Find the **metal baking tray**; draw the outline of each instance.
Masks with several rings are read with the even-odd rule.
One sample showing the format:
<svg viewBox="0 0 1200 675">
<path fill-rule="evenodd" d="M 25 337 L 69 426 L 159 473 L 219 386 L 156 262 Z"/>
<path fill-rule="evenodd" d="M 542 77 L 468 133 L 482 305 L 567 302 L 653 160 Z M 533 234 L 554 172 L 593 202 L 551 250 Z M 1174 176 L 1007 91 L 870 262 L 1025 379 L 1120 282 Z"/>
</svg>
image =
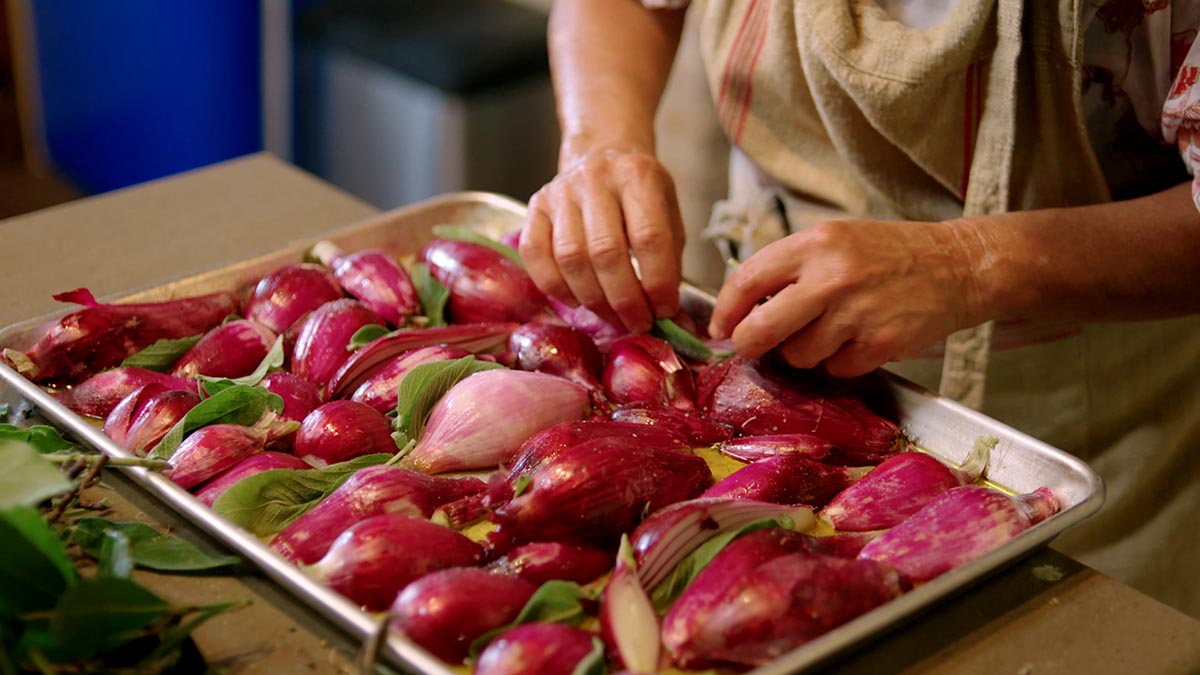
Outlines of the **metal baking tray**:
<svg viewBox="0 0 1200 675">
<path fill-rule="evenodd" d="M 1028 492 L 1040 486 L 1050 487 L 1062 502 L 1062 511 L 985 556 L 951 571 L 777 659 L 750 672 L 758 675 L 800 673 L 828 660 L 1025 556 L 1099 509 L 1105 496 L 1101 478 L 1083 461 L 982 414 L 891 374 L 883 373 L 903 429 L 925 449 L 959 463 L 981 434 L 999 437 L 986 473 L 990 481 L 1016 492 Z M 377 632 L 378 619 L 312 579 L 271 550 L 265 543 L 219 516 L 161 474 L 137 467 L 123 469 L 135 482 L 196 525 L 260 568 L 262 572 L 350 635 L 364 642 Z M 430 230 L 437 223 L 473 226 L 493 234 L 519 227 L 525 212 L 524 204 L 495 194 L 472 192 L 449 194 L 397 209 L 322 236 L 348 250 L 375 247 L 400 255 L 415 253 L 431 237 Z M 156 301 L 228 289 L 245 294 L 262 274 L 298 261 L 315 240 L 294 242 L 276 252 L 150 288 L 119 295 L 106 301 Z M 114 457 L 129 457 L 129 453 L 106 437 L 94 423 L 74 413 L 10 368 L 0 362 L 0 380 L 13 390 L 0 395 L 19 396 L 48 420 L 84 444 Z M 380 656 L 392 666 L 429 675 L 454 675 L 457 671 L 405 639 L 390 636 Z M 39 327 L 71 311 L 67 309 L 0 330 L 0 348 L 26 348 Z M 685 283 L 680 290 L 685 309 L 703 315 L 711 305 L 713 297 Z"/>
</svg>

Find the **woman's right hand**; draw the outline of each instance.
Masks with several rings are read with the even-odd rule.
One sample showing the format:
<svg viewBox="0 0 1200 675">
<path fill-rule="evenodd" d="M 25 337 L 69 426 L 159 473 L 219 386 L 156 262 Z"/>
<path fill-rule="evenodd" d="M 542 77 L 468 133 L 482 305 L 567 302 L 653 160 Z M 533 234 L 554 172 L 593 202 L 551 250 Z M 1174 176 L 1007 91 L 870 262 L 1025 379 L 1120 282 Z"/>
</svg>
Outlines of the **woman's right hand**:
<svg viewBox="0 0 1200 675">
<path fill-rule="evenodd" d="M 532 279 L 545 293 L 572 306 L 583 305 L 605 319 L 639 333 L 649 331 L 655 317 L 669 317 L 677 313 L 684 232 L 671 176 L 652 153 L 640 150 L 605 148 L 586 152 L 563 167 L 559 174 L 532 197 L 520 239 L 520 251 Z M 636 271 L 631 255 L 637 260 Z"/>
</svg>

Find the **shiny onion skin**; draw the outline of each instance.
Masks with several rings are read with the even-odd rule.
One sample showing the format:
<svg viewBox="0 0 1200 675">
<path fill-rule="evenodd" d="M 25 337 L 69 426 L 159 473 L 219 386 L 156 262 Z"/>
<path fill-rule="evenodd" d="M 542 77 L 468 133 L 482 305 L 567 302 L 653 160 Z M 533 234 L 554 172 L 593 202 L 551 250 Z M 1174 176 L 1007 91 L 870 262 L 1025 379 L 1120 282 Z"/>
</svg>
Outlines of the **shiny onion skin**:
<svg viewBox="0 0 1200 675">
<path fill-rule="evenodd" d="M 394 453 L 398 450 L 391 434 L 391 424 L 385 416 L 367 405 L 352 401 L 338 400 L 325 403 L 312 410 L 303 420 L 294 438 L 293 453 L 316 467 L 323 467 L 366 455 L 378 453 Z"/>
<path fill-rule="evenodd" d="M 546 299 L 523 268 L 500 252 L 482 245 L 455 240 L 435 239 L 423 248 L 419 256 L 420 261 L 427 265 L 431 274 L 451 292 L 446 307 L 448 319 L 453 323 L 500 322 L 528 322 L 539 316 L 549 316 L 550 312 Z"/>
<path fill-rule="evenodd" d="M 344 297 L 343 293 L 331 271 L 321 265 L 301 263 L 283 267 L 261 278 L 247 301 L 245 316 L 267 327 L 277 334 L 284 333 L 301 317 L 326 303 Z"/>
<path fill-rule="evenodd" d="M 190 489 L 232 467 L 247 457 L 262 451 L 267 434 L 266 430 L 230 424 L 215 424 L 198 429 L 185 438 L 175 451 L 169 460 L 172 467 L 167 473 L 168 477 L 180 487 Z"/>
<path fill-rule="evenodd" d="M 385 514 L 362 520 L 339 535 L 324 557 L 307 570 L 317 579 L 369 611 L 379 612 L 388 609 L 405 586 L 430 573 L 445 568 L 478 566 L 484 557 L 482 548 L 462 534 L 424 519 L 400 514 Z"/>
<path fill-rule="evenodd" d="M 289 454 L 273 451 L 265 451 L 248 457 L 200 486 L 195 494 L 200 501 L 211 507 L 218 497 L 235 484 L 242 479 L 269 470 L 280 469 L 303 470 L 313 468 L 302 460 Z"/>
<path fill-rule="evenodd" d="M 430 573 L 406 586 L 399 594 L 390 608 L 390 630 L 400 633 L 444 661 L 451 663 L 461 663 L 468 654 L 468 649 L 473 641 L 487 632 L 504 626 L 514 620 L 537 589 L 535 585 L 518 577 L 493 574 L 478 568 L 451 568 Z"/>
<path fill-rule="evenodd" d="M 346 292 L 359 300 L 386 320 L 392 326 L 401 326 L 409 316 L 419 313 L 421 308 L 419 297 L 409 274 L 394 257 L 378 249 L 368 249 L 347 253 L 328 242 L 321 242 L 312 250 L 324 263 L 330 266 L 338 282 Z"/>
<path fill-rule="evenodd" d="M 133 367 L 119 367 L 101 372 L 68 389 L 54 391 L 53 396 L 74 412 L 86 416 L 105 419 L 127 395 L 142 387 L 152 383 L 170 390 L 186 390 L 194 393 L 199 390 L 196 381 L 175 377 L 169 374 Z"/>
<path fill-rule="evenodd" d="M 81 304 L 83 307 L 46 326 L 35 344 L 25 353 L 5 349 L 4 355 L 17 371 L 35 383 L 56 386 L 76 384 L 103 370 L 117 366 L 125 359 L 161 339 L 183 339 L 205 332 L 239 310 L 239 305 L 232 293 L 226 292 L 154 303 L 104 304 L 96 302 L 91 293 L 83 288 L 53 296 L 56 300 Z"/>
<path fill-rule="evenodd" d="M 380 465 L 359 469 L 322 501 L 288 525 L 271 542 L 271 547 L 289 560 L 302 564 L 312 564 L 324 556 L 338 535 L 356 523 L 371 517 L 390 513 L 429 518 L 437 508 L 455 500 L 481 492 L 486 484 L 474 477 L 455 478 L 433 477 L 392 466 Z"/>
<path fill-rule="evenodd" d="M 949 489 L 931 501 L 909 518 L 884 533 L 863 547 L 858 557 L 892 565 L 906 578 L 915 584 L 928 581 L 954 568 L 965 564 L 995 549 L 1034 525 L 1057 513 L 1060 507 L 1057 499 L 1049 489 L 1042 487 L 1031 493 L 1012 496 L 985 486 L 968 485 Z"/>
<path fill-rule="evenodd" d="M 291 372 L 309 381 L 320 390 L 327 390 L 327 385 L 340 368 L 350 357 L 351 353 L 348 349 L 351 339 L 358 330 L 366 326 L 383 324 L 380 316 L 359 301 L 350 299 L 339 299 L 320 306 L 306 318 L 297 337 L 291 356 Z"/>
<path fill-rule="evenodd" d="M 594 635 L 582 629 L 557 623 L 540 622 L 519 625 L 499 635 L 480 653 L 472 675 L 573 675 L 578 665 L 595 650 Z"/>
<path fill-rule="evenodd" d="M 872 562 L 820 554 L 819 540 L 799 533 L 774 528 L 755 531 L 738 538 L 717 555 L 692 582 L 667 613 L 662 622 L 662 640 L 674 664 L 683 668 L 703 668 L 718 664 L 763 665 L 854 618 L 900 595 L 906 589 L 896 572 L 887 566 Z"/>
<path fill-rule="evenodd" d="M 238 378 L 252 374 L 266 356 L 276 338 L 276 334 L 261 324 L 245 319 L 239 319 L 223 323 L 211 329 L 176 362 L 171 371 L 174 376 L 187 379 L 194 378 L 198 375 L 226 378 Z"/>
<path fill-rule="evenodd" d="M 750 359 L 735 356 L 700 370 L 697 403 L 710 418 L 733 426 L 742 435 L 810 434 L 823 439 L 839 449 L 851 465 L 876 465 L 901 449 L 904 440 L 896 424 L 876 414 L 847 389 L 820 373 L 809 370 L 800 370 L 765 359 Z"/>
</svg>

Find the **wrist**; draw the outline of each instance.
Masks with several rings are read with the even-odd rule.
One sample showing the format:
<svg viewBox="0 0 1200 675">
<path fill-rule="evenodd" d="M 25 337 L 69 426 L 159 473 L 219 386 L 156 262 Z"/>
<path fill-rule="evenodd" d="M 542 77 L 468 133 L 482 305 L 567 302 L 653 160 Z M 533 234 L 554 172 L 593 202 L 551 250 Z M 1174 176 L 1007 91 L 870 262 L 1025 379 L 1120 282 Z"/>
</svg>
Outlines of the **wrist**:
<svg viewBox="0 0 1200 675">
<path fill-rule="evenodd" d="M 655 155 L 655 143 L 652 131 L 645 133 L 610 133 L 600 134 L 589 131 L 578 131 L 571 133 L 564 133 L 560 146 L 558 168 L 560 172 L 588 157 L 604 153 L 639 154 Z"/>
<path fill-rule="evenodd" d="M 1023 318 L 1038 303 L 1042 274 L 1039 268 L 1047 265 L 1045 256 L 1029 255 L 1029 243 L 1022 241 L 1019 227 L 1009 218 L 1012 214 L 966 217 L 947 222 L 952 239 L 954 273 L 964 292 L 964 314 L 961 318 L 963 328 L 990 320 Z"/>
</svg>

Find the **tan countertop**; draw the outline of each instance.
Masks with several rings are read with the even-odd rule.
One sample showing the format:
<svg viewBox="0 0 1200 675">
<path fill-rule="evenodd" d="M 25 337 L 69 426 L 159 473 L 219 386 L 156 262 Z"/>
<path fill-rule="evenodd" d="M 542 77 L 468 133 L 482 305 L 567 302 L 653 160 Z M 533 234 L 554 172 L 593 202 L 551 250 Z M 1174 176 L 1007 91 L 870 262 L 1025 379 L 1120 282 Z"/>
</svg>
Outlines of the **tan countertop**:
<svg viewBox="0 0 1200 675">
<path fill-rule="evenodd" d="M 50 294 L 86 285 L 98 297 L 153 285 L 263 253 L 373 215 L 374 208 L 270 156 L 256 155 L 0 222 L 0 327 L 56 310 Z M 1045 549 L 823 667 L 822 673 L 1010 673 L 1014 675 L 1142 673 L 1152 675 L 1200 673 L 1200 623 L 1050 549 Z M 251 598 L 251 606 L 219 617 L 199 630 L 195 640 L 212 665 L 230 673 L 352 672 L 355 645 L 252 570 L 225 577 L 142 575 L 138 578 L 162 594 L 180 601 Z M 101 490 L 114 504 L 114 518 L 142 520 L 174 529 L 191 538 L 204 537 L 118 476 L 110 476 Z M 1061 581 L 1039 580 L 1032 569 L 1050 564 L 1065 572 Z"/>
</svg>

